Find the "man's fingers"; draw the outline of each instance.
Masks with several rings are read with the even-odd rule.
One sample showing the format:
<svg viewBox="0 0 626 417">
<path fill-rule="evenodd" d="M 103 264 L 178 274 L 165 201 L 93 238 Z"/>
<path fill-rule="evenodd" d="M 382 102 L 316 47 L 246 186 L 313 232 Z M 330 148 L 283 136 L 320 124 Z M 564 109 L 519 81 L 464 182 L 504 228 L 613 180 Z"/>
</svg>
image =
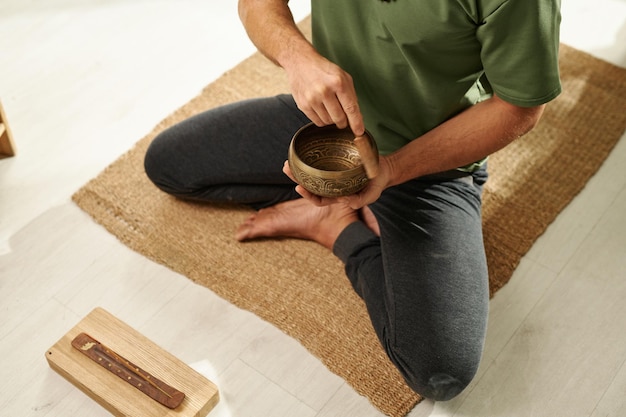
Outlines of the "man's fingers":
<svg viewBox="0 0 626 417">
<path fill-rule="evenodd" d="M 325 103 L 321 103 L 315 107 L 307 111 L 302 110 L 312 122 L 318 126 L 336 125 L 340 129 L 350 127 L 355 136 L 362 136 L 365 132 L 364 123 L 359 109 L 358 104 L 354 104 L 350 107 L 346 108 L 342 107 L 339 101 L 334 100 Z"/>
<path fill-rule="evenodd" d="M 332 120 L 332 124 L 335 124 L 338 128 L 342 129 L 348 127 L 348 121 L 347 116 L 337 97 L 333 96 L 334 97 L 326 102 L 326 109 Z"/>
<path fill-rule="evenodd" d="M 354 90 L 352 88 L 351 92 L 338 95 L 337 98 L 347 119 L 347 123 L 350 127 L 355 136 L 362 136 L 365 132 L 364 122 L 362 116 Z"/>
<path fill-rule="evenodd" d="M 284 163 L 283 168 L 283 173 L 284 173 L 293 181 L 297 183 L 297 182 L 290 169 L 289 163 L 287 159 Z"/>
<path fill-rule="evenodd" d="M 298 194 L 312 203 L 317 206 L 321 206 L 324 205 L 322 197 L 316 195 L 311 193 L 305 189 L 302 185 L 297 185 L 295 189 Z"/>
</svg>

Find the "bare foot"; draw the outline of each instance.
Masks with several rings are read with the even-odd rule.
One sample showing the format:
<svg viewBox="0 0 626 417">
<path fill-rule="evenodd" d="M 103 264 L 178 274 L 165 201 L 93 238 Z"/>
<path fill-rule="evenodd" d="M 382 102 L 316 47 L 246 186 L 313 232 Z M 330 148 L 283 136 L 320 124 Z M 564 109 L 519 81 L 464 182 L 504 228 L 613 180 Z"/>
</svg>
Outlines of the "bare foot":
<svg viewBox="0 0 626 417">
<path fill-rule="evenodd" d="M 376 235 L 380 237 L 380 230 L 378 222 L 376 218 L 371 210 L 368 206 L 364 206 L 364 207 L 360 209 L 360 216 L 361 220 L 365 223 L 368 228 L 373 231 Z"/>
<path fill-rule="evenodd" d="M 260 210 L 248 218 L 238 229 L 236 233 L 236 239 L 242 241 L 264 237 L 291 237 L 316 241 L 329 249 L 333 246 L 335 241 L 343 229 L 353 222 L 359 220 L 358 212 L 343 204 L 336 204 L 319 207 L 302 198 L 281 203 L 271 207 Z"/>
</svg>

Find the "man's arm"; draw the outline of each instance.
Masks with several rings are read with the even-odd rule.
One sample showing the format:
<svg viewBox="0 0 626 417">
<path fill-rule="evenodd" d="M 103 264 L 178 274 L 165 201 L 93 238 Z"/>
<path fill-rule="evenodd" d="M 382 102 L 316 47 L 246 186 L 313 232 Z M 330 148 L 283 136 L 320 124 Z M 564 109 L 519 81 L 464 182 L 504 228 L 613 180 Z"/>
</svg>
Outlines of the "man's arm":
<svg viewBox="0 0 626 417">
<path fill-rule="evenodd" d="M 239 16 L 249 37 L 261 53 L 276 64 L 283 67 L 301 55 L 306 54 L 311 55 L 315 53 L 314 49 L 298 28 L 288 5 L 288 0 L 240 0 L 238 4 Z"/>
<path fill-rule="evenodd" d="M 288 5 L 288 0 L 239 0 L 239 15 L 248 35 L 257 48 L 270 60 L 285 69 L 289 80 L 292 93 L 299 108 L 318 126 L 336 124 L 340 129 L 349 125 L 356 135 L 362 135 L 365 130 L 351 76 L 337 66 L 320 55 L 298 29 Z"/>
<path fill-rule="evenodd" d="M 377 200 L 386 188 L 426 175 L 445 171 L 470 164 L 501 149 L 530 131 L 541 118 L 545 105 L 527 108 L 516 106 L 495 96 L 473 106 L 406 145 L 390 155 L 380 157 L 379 175 L 370 181 L 365 189 L 357 194 L 339 198 L 325 198 L 313 195 L 300 186 L 295 189 L 303 196 L 317 205 L 326 205 L 342 201 L 354 209 L 359 209 Z M 290 176 L 289 167 L 285 166 L 284 171 Z"/>
<path fill-rule="evenodd" d="M 444 171 L 467 165 L 501 149 L 530 131 L 539 120 L 546 105 L 527 108 L 513 105 L 495 96 L 473 106 L 390 155 L 387 159 L 390 173 L 389 186 L 395 185 L 416 177 Z"/>
</svg>

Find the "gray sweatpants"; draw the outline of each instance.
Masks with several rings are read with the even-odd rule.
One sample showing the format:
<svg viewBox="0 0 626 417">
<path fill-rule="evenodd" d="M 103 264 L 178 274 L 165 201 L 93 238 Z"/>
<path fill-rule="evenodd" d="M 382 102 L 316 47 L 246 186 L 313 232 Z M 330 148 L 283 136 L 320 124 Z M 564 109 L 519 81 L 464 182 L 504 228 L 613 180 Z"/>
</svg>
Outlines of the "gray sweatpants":
<svg viewBox="0 0 626 417">
<path fill-rule="evenodd" d="M 342 232 L 332 250 L 345 264 L 346 273 L 354 289 L 365 303 L 374 328 L 382 345 L 411 388 L 424 397 L 445 401 L 457 395 L 469 384 L 477 370 L 483 348 L 488 310 L 488 277 L 482 235 L 481 212 L 481 190 L 487 176 L 485 168 L 471 174 L 464 174 L 454 171 L 422 177 L 385 190 L 379 200 L 369 206 L 379 222 L 381 237 L 377 236 L 362 223 L 353 223 Z M 163 191 L 182 198 L 211 202 L 243 203 L 257 209 L 298 197 L 292 181 L 281 172 L 290 140 L 295 132 L 310 121 L 298 108 L 290 95 L 250 100 L 228 105 L 196 115 L 164 131 L 153 140 L 144 159 L 147 176 Z"/>
</svg>

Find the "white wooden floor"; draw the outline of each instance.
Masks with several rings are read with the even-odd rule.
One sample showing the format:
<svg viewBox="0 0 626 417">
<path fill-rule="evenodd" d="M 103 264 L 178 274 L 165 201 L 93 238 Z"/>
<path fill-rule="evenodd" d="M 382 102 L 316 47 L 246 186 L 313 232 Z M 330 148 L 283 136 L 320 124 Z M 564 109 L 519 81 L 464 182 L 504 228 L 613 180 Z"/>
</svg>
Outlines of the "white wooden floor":
<svg viewBox="0 0 626 417">
<path fill-rule="evenodd" d="M 229 305 L 207 290 L 129 250 L 70 202 L 71 194 L 129 148 L 163 118 L 198 93 L 201 88 L 254 51 L 236 16 L 236 0 L 50 0 L 43 2 L 24 0 L 0 0 L 0 94 L 18 149 L 18 156 L 0 162 L 0 416 L 100 416 L 108 413 L 48 368 L 43 353 L 95 306 L 104 307 L 189 364 L 205 372 L 220 387 L 222 400 L 211 416 L 327 417 L 380 415 L 372 406 L 288 337 L 251 314 Z M 459 398 L 447 403 L 422 402 L 410 416 L 471 416 L 622 417 L 626 415 L 626 138 L 621 142 L 581 195 L 564 211 L 524 259 L 511 282 L 492 299 L 489 331 L 482 368 L 474 383 Z M 626 68 L 626 0 L 563 0 L 563 41 Z M 309 12 L 308 2 L 292 0 L 299 20 Z"/>
</svg>

